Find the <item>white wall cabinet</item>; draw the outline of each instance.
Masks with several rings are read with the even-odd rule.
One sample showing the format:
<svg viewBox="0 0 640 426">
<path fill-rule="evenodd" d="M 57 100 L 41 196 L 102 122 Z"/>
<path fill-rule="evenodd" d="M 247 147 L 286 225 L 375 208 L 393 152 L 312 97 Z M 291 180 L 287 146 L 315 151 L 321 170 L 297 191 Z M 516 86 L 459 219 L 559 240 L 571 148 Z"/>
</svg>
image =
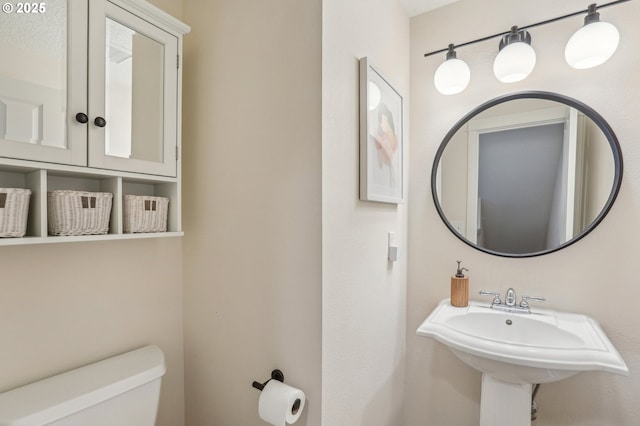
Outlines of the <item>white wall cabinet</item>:
<svg viewBox="0 0 640 426">
<path fill-rule="evenodd" d="M 122 197 L 127 194 L 165 196 L 170 197 L 168 236 L 181 232 L 181 167 L 179 158 L 181 146 L 181 65 L 182 37 L 190 30 L 188 26 L 143 0 L 47 0 L 39 10 L 26 14 L 0 13 L 0 55 L 6 59 L 0 62 L 0 187 L 21 187 L 33 190 L 26 239 L 0 239 L 0 245 L 80 239 L 126 238 L 161 235 L 122 235 Z M 110 232 L 107 236 L 65 237 L 47 237 L 46 192 L 56 189 L 108 191 L 114 193 Z"/>
</svg>

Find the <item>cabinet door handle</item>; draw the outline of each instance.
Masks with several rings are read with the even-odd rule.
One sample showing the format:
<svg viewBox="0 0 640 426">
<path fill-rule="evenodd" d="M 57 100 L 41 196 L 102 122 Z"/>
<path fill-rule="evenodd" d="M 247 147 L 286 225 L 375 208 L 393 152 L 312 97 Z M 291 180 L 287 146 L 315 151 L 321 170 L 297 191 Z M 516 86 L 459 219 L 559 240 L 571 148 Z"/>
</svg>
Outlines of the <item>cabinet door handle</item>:
<svg viewBox="0 0 640 426">
<path fill-rule="evenodd" d="M 105 127 L 106 125 L 106 120 L 102 117 L 99 116 L 95 118 L 94 123 L 97 127 Z"/>
<path fill-rule="evenodd" d="M 75 117 L 77 122 L 84 124 L 88 122 L 88 117 L 85 113 L 79 112 L 81 113 L 77 113 Z"/>
</svg>

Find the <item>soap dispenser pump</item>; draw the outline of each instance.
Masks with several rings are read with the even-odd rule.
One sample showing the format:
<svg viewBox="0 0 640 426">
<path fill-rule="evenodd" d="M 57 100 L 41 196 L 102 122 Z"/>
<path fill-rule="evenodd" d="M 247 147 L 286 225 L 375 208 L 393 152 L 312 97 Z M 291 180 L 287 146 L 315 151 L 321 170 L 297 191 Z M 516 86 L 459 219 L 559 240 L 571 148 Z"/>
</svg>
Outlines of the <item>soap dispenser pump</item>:
<svg viewBox="0 0 640 426">
<path fill-rule="evenodd" d="M 451 276 L 451 294 L 450 301 L 452 306 L 457 307 L 464 307 L 468 306 L 469 290 L 469 278 L 464 275 L 464 271 L 468 271 L 468 269 L 461 266 L 461 261 L 457 261 L 458 267 L 455 276 Z"/>
</svg>

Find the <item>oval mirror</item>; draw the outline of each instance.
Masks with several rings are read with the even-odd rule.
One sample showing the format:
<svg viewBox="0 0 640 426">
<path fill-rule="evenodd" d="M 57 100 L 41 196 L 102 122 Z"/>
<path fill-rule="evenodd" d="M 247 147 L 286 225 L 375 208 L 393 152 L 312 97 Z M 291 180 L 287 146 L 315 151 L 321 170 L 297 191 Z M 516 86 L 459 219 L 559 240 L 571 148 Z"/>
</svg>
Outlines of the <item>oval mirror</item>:
<svg viewBox="0 0 640 426">
<path fill-rule="evenodd" d="M 447 134 L 437 152 L 432 169 L 432 192 L 437 210 L 447 227 L 464 242 L 484 252 L 507 257 L 529 257 L 553 252 L 578 241 L 597 226 L 612 206 L 620 187 L 623 167 L 621 150 L 614 132 L 598 113 L 579 101 L 557 94 L 545 92 L 522 92 L 499 97 L 480 106 L 461 119 Z"/>
</svg>

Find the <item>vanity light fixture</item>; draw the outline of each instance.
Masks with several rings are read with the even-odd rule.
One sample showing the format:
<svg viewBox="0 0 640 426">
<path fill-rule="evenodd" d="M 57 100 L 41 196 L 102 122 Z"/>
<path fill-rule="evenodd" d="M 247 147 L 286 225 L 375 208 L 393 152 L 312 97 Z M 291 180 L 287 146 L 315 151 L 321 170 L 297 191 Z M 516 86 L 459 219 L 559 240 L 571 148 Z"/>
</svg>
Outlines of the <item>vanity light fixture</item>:
<svg viewBox="0 0 640 426">
<path fill-rule="evenodd" d="M 441 94 L 448 95 L 456 94 L 462 92 L 468 85 L 470 81 L 470 70 L 467 64 L 463 61 L 458 59 L 453 44 L 449 44 L 446 55 L 446 59 L 437 69 L 434 75 L 434 84 L 436 88 Z"/>
<path fill-rule="evenodd" d="M 585 69 L 595 67 L 607 61 L 613 54 L 617 48 L 619 43 L 619 33 L 616 27 L 612 24 L 600 21 L 596 4 L 591 4 L 588 8 L 587 14 L 584 20 L 584 26 L 574 33 L 567 43 L 565 50 L 565 59 L 570 66 L 576 69 Z"/>
<path fill-rule="evenodd" d="M 456 45 L 450 44 L 447 48 L 434 51 L 424 54 L 425 57 L 447 52 L 447 60 L 438 67 L 434 75 L 434 85 L 439 92 L 446 95 L 459 93 L 467 87 L 470 77 L 469 68 L 465 62 L 457 59 L 455 49 L 495 38 L 501 37 L 499 52 L 494 61 L 493 69 L 496 76 L 501 82 L 507 83 L 521 81 L 532 72 L 536 62 L 536 52 L 531 46 L 531 36 L 527 30 L 531 28 L 544 25 L 575 16 L 587 14 L 584 20 L 584 26 L 574 33 L 567 44 L 565 51 L 565 58 L 571 67 L 578 69 L 591 68 L 606 62 L 613 54 L 617 48 L 619 40 L 618 30 L 612 24 L 599 21 L 599 9 L 620 4 L 631 0 L 616 0 L 602 5 L 592 4 L 586 10 L 582 10 L 521 27 L 513 26 L 510 31 L 491 35 Z"/>
<path fill-rule="evenodd" d="M 499 46 L 499 52 L 494 61 L 493 70 L 495 75 L 501 82 L 506 83 L 518 82 L 526 78 L 532 71 L 536 63 L 536 54 L 534 50 L 531 46 L 531 35 L 525 30 L 519 30 L 517 26 L 513 26 L 508 34 L 502 37 Z"/>
</svg>

